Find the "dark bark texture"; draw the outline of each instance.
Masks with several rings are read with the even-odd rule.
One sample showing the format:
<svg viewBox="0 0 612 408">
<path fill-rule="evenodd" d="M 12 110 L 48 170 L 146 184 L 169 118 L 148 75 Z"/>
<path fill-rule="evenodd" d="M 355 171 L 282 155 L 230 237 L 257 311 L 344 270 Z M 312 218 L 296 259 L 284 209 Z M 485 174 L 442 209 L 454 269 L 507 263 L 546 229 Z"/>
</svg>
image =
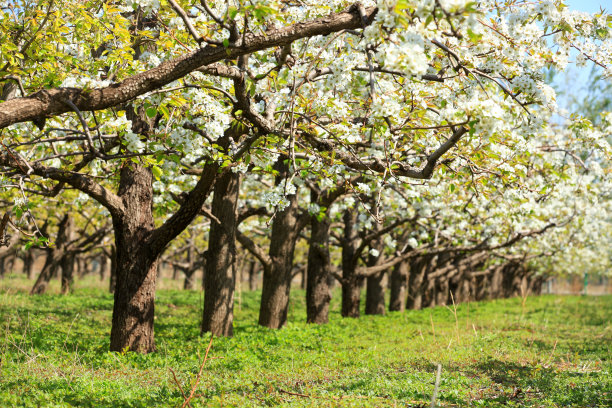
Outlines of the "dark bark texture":
<svg viewBox="0 0 612 408">
<path fill-rule="evenodd" d="M 151 171 L 143 166 L 131 163 L 121 170 L 119 194 L 124 203 L 125 215 L 121 217 L 113 217 L 116 252 L 116 283 L 112 321 L 110 351 L 130 350 L 145 353 L 155 351 L 154 332 L 154 303 L 157 272 L 157 253 L 151 253 L 144 243 L 154 226 L 152 211 L 153 196 Z"/>
<path fill-rule="evenodd" d="M 406 260 L 397 264 L 393 269 L 390 275 L 390 296 L 389 311 L 404 311 L 405 309 L 407 298 L 407 283 L 410 266 L 409 262 Z"/>
<path fill-rule="evenodd" d="M 297 196 L 293 195 L 287 197 L 289 204 L 284 210 L 277 213 L 273 221 L 269 253 L 270 263 L 264 267 L 263 286 L 259 317 L 259 325 L 271 328 L 281 328 L 286 324 L 292 275 L 292 268 L 295 245 L 299 235 L 300 229 L 298 219 L 299 210 Z"/>
<path fill-rule="evenodd" d="M 385 275 L 385 270 L 368 276 L 366 280 L 366 296 L 365 315 L 383 315 L 385 312 L 385 289 L 383 284 L 383 280 Z M 383 243 L 380 237 L 370 244 L 371 249 L 374 249 L 378 251 L 377 257 L 371 254 L 368 255 L 367 266 L 370 267 L 377 266 L 383 259 L 382 253 L 383 251 Z"/>
<path fill-rule="evenodd" d="M 282 28 L 270 30 L 265 33 L 257 34 L 247 33 L 241 41 L 240 46 L 231 43 L 229 47 L 205 46 L 178 58 L 164 62 L 151 70 L 130 77 L 119 83 L 100 89 L 90 89 L 86 91 L 75 88 L 44 89 L 27 97 L 11 99 L 0 104 L 0 129 L 16 123 L 50 117 L 71 111 L 70 107 L 63 101 L 70 100 L 82 111 L 92 111 L 114 107 L 127 102 L 142 94 L 158 89 L 171 82 L 179 79 L 200 67 L 262 50 L 289 44 L 298 39 L 320 35 L 326 35 L 343 30 L 358 29 L 370 24 L 377 12 L 376 8 L 364 9 L 365 15 L 361 16 L 357 8 L 353 7 L 350 11 L 331 14 L 322 18 L 290 25 Z"/>
<path fill-rule="evenodd" d="M 344 227 L 344 234 L 342 242 L 342 316 L 356 318 L 360 316 L 360 301 L 361 287 L 363 283 L 363 278 L 357 274 L 357 257 L 355 256 L 358 246 L 358 236 L 355 226 L 357 218 L 357 214 L 355 210 L 347 209 L 343 215 Z"/>
<path fill-rule="evenodd" d="M 212 220 L 209 236 L 209 246 L 206 257 L 204 281 L 204 306 L 201 333 L 210 332 L 216 336 L 233 336 L 233 319 L 234 293 L 236 282 L 235 269 L 233 265 L 235 259 L 238 197 L 240 182 L 240 175 L 232 172 L 226 172 L 220 177 L 215 186 L 212 205 L 212 213 L 220 223 Z"/>
<path fill-rule="evenodd" d="M 327 217 L 319 220 L 315 215 L 311 220 L 311 232 L 308 255 L 308 261 L 306 273 L 307 322 L 312 323 L 323 324 L 328 322 L 329 306 L 331 295 L 329 284 L 331 272 L 331 260 L 329 248 L 329 234 L 330 222 Z"/>
</svg>

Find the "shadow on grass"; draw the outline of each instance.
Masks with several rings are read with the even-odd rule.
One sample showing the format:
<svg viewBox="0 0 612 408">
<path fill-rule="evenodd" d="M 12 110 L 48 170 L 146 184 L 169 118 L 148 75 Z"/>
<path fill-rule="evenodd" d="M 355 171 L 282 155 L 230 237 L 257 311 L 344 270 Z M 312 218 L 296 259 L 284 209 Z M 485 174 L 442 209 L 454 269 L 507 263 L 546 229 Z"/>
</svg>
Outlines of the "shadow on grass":
<svg viewBox="0 0 612 408">
<path fill-rule="evenodd" d="M 22 380 L 8 381 L 2 385 L 8 389 L 15 388 L 33 388 L 35 391 L 21 401 L 21 406 L 51 406 L 61 400 L 65 405 L 80 407 L 137 407 L 168 406 L 169 400 L 174 399 L 178 401 L 180 397 L 178 390 L 172 390 L 166 387 L 161 387 L 155 390 L 140 390 L 136 389 L 126 390 L 121 390 L 119 382 L 111 381 L 96 384 L 97 389 L 91 392 L 92 385 L 74 378 L 60 379 L 52 378 L 41 381 L 32 382 Z"/>
<path fill-rule="evenodd" d="M 484 375 L 500 386 L 513 389 L 513 393 L 499 395 L 495 398 L 498 402 L 521 401 L 527 400 L 532 403 L 544 398 L 552 396 L 554 403 L 564 406 L 612 406 L 607 404 L 612 402 L 612 394 L 610 390 L 610 382 L 605 373 L 591 372 L 561 371 L 551 367 L 521 365 L 514 362 L 506 362 L 495 359 L 490 359 L 472 366 L 477 375 Z"/>
</svg>

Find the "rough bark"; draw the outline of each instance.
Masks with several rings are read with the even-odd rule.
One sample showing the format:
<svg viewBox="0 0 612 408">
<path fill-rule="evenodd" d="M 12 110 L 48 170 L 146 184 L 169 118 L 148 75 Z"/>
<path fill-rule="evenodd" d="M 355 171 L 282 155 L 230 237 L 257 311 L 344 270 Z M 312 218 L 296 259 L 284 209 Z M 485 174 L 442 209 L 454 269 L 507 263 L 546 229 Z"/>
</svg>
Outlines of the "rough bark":
<svg viewBox="0 0 612 408">
<path fill-rule="evenodd" d="M 23 256 L 23 271 L 25 275 L 26 275 L 28 279 L 32 279 L 34 275 L 34 261 L 35 263 L 34 251 L 35 250 L 31 249 L 27 251 L 26 250 Z"/>
<path fill-rule="evenodd" d="M 62 257 L 60 263 L 62 271 L 61 280 L 61 294 L 65 295 L 72 292 L 74 281 L 74 270 L 75 260 L 74 255 L 67 253 Z"/>
<path fill-rule="evenodd" d="M 193 290 L 195 287 L 195 275 L 196 269 L 190 269 L 192 270 L 188 270 L 184 271 L 185 276 L 184 281 L 183 289 L 186 290 Z"/>
<path fill-rule="evenodd" d="M 287 196 L 289 204 L 284 210 L 277 213 L 273 221 L 269 252 L 270 264 L 264 267 L 262 294 L 259 316 L 259 325 L 271 328 L 281 328 L 286 324 L 287 320 L 288 309 L 292 275 L 292 268 L 295 245 L 299 236 L 300 228 L 298 220 L 298 200 L 296 195 Z"/>
<path fill-rule="evenodd" d="M 114 294 L 116 286 L 117 278 L 117 253 L 115 245 L 111 245 L 110 264 L 110 268 L 109 289 L 109 293 Z"/>
<path fill-rule="evenodd" d="M 109 267 L 110 265 L 108 256 L 104 253 L 101 253 L 99 257 L 99 268 L 100 280 L 103 281 L 109 278 L 109 274 L 110 270 Z"/>
<path fill-rule="evenodd" d="M 365 25 L 370 24 L 377 12 L 377 8 L 368 8 L 364 10 L 365 14 L 361 16 L 357 8 L 353 7 L 348 11 L 334 13 L 322 18 L 290 25 L 286 27 L 275 29 L 259 34 L 247 34 L 240 40 L 240 46 L 231 43 L 229 47 L 205 46 L 178 58 L 164 62 L 151 70 L 132 76 L 119 83 L 104 88 L 83 90 L 75 88 L 66 88 L 46 89 L 24 98 L 15 98 L 0 104 L 0 129 L 16 123 L 55 116 L 72 110 L 64 101 L 69 99 L 82 111 L 92 111 L 114 107 L 127 102 L 142 94 L 158 89 L 180 78 L 201 67 L 228 59 L 235 59 L 239 56 L 292 43 L 298 39 L 320 35 L 326 35 L 343 30 L 360 29 Z"/>
<path fill-rule="evenodd" d="M 366 296 L 365 315 L 384 315 L 385 311 L 385 288 L 383 284 L 383 281 L 386 271 L 382 271 L 368 276 L 366 280 Z M 378 256 L 368 255 L 367 266 L 370 267 L 376 266 L 382 262 L 383 258 L 382 254 L 384 246 L 381 238 L 380 237 L 371 243 L 370 247 L 378 251 L 379 255 Z"/>
<path fill-rule="evenodd" d="M 358 238 L 355 226 L 357 215 L 356 211 L 352 209 L 347 209 L 343 215 L 344 227 L 344 234 L 342 242 L 342 316 L 357 318 L 360 316 L 360 301 L 361 289 L 363 282 L 363 278 L 357 274 L 357 257 L 355 256 L 358 246 Z"/>
<path fill-rule="evenodd" d="M 409 262 L 406 260 L 397 264 L 393 269 L 390 275 L 390 296 L 389 311 L 404 311 L 406 306 L 407 298 L 407 283 L 410 266 Z"/>
<path fill-rule="evenodd" d="M 250 262 L 249 269 L 248 277 L 249 289 L 251 291 L 255 291 L 257 288 L 257 276 L 256 261 L 254 260 Z"/>
<path fill-rule="evenodd" d="M 212 220 L 209 235 L 209 247 L 206 253 L 204 284 L 204 306 L 201 333 L 210 332 L 216 336 L 233 336 L 233 319 L 234 293 L 236 282 L 235 270 L 232 266 L 235 259 L 238 197 L 240 182 L 240 175 L 232 172 L 227 172 L 220 177 L 215 186 L 211 211 L 220 223 Z"/>
<path fill-rule="evenodd" d="M 534 295 L 538 295 L 542 294 L 542 290 L 544 282 L 546 281 L 547 277 L 543 275 L 533 276 L 534 275 L 529 275 L 528 280 L 528 288 L 529 294 Z"/>
<path fill-rule="evenodd" d="M 322 220 L 314 216 L 311 219 L 311 233 L 310 237 L 306 275 L 307 322 L 311 323 L 324 324 L 328 322 L 329 306 L 331 298 L 331 294 L 329 286 L 329 279 L 331 272 L 331 259 L 329 249 L 329 234 L 330 222 L 326 215 Z M 317 198 L 315 192 L 311 192 L 311 201 L 315 202 Z"/>
<path fill-rule="evenodd" d="M 426 281 L 425 277 L 429 267 L 429 263 L 432 262 L 432 257 L 426 255 L 415 258 L 411 261 L 409 270 L 407 303 L 406 305 L 407 309 L 421 310 L 424 306 L 423 302 L 424 300 L 425 285 Z"/>
<path fill-rule="evenodd" d="M 119 192 L 125 206 L 125 216 L 113 218 L 116 252 L 116 283 L 112 321 L 110 351 L 128 350 L 146 353 L 155 351 L 154 332 L 154 303 L 157 272 L 158 253 L 152 252 L 143 243 L 154 227 L 152 211 L 153 193 L 151 171 L 143 166 L 131 163 L 121 170 Z"/>
<path fill-rule="evenodd" d="M 502 297 L 503 293 L 503 289 L 502 285 L 503 281 L 503 267 L 496 267 L 493 271 L 490 277 L 489 284 L 489 298 L 493 299 Z"/>
<path fill-rule="evenodd" d="M 448 279 L 437 279 L 436 289 L 435 302 L 435 306 L 446 306 L 449 302 L 450 295 L 449 288 L 449 284 Z"/>
</svg>

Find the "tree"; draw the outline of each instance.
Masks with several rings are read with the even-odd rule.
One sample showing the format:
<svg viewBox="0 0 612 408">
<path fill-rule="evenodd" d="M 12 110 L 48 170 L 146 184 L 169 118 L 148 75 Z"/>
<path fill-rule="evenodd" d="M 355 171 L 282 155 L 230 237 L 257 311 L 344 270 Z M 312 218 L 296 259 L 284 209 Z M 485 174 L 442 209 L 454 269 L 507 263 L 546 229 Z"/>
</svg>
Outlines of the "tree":
<svg viewBox="0 0 612 408">
<path fill-rule="evenodd" d="M 0 53 L 9 56 L 0 73 L 4 87 L 0 113 L 2 174 L 31 190 L 30 194 L 56 195 L 65 187 L 80 190 L 108 210 L 115 234 L 117 280 L 110 349 L 149 352 L 155 349 L 153 330 L 156 265 L 164 249 L 194 220 L 214 188 L 222 201 L 236 193 L 233 188 L 223 192 L 221 181 L 232 173 L 269 174 L 276 178 L 275 214 L 259 323 L 280 328 L 286 320 L 293 251 L 302 225 L 296 185 L 312 174 L 328 185 L 363 174 L 382 184 L 392 179 L 429 179 L 437 175 L 452 179 L 453 168 L 487 169 L 496 166 L 503 167 L 505 181 L 519 182 L 527 176 L 511 151 L 529 150 L 554 104 L 554 91 L 543 82 L 544 67 L 562 67 L 569 48 L 595 42 L 608 46 L 611 25 L 603 16 L 574 16 L 559 3 L 490 3 L 381 1 L 375 6 L 340 2 L 304 5 L 278 1 L 232 5 L 202 1 L 197 8 L 185 1 L 155 2 L 64 2 L 61 8 L 52 0 L 17 5 L 2 1 Z M 222 308 L 231 302 L 233 275 L 216 275 L 231 262 L 233 228 L 229 228 L 220 261 L 207 279 L 224 283 Z M 580 52 L 607 65 L 610 56 L 587 54 L 588 46 Z M 179 206 L 169 198 L 172 191 L 187 193 Z M 452 170 L 437 171 L 441 161 Z M 554 32 L 550 45 L 542 39 Z"/>
</svg>

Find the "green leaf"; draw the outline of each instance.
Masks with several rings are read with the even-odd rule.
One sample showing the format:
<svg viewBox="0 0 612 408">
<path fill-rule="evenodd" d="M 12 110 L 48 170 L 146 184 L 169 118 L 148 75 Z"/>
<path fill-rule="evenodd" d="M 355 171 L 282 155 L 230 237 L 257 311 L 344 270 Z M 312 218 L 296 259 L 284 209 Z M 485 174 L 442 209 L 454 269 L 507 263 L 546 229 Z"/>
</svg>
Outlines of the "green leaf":
<svg viewBox="0 0 612 408">
<path fill-rule="evenodd" d="M 234 20 L 238 13 L 238 9 L 235 7 L 232 6 L 228 8 L 228 17 L 232 20 Z M 225 41 L 224 42 L 225 44 Z"/>
<path fill-rule="evenodd" d="M 157 108 L 152 106 L 146 109 L 146 115 L 150 118 L 154 118 L 157 114 Z"/>
<path fill-rule="evenodd" d="M 167 106 L 163 105 L 161 105 L 156 109 L 166 118 L 168 118 L 170 114 L 168 109 Z"/>
<path fill-rule="evenodd" d="M 163 172 L 161 168 L 157 166 L 153 166 L 152 168 L 152 172 L 156 180 L 159 180 L 163 174 Z"/>
</svg>

